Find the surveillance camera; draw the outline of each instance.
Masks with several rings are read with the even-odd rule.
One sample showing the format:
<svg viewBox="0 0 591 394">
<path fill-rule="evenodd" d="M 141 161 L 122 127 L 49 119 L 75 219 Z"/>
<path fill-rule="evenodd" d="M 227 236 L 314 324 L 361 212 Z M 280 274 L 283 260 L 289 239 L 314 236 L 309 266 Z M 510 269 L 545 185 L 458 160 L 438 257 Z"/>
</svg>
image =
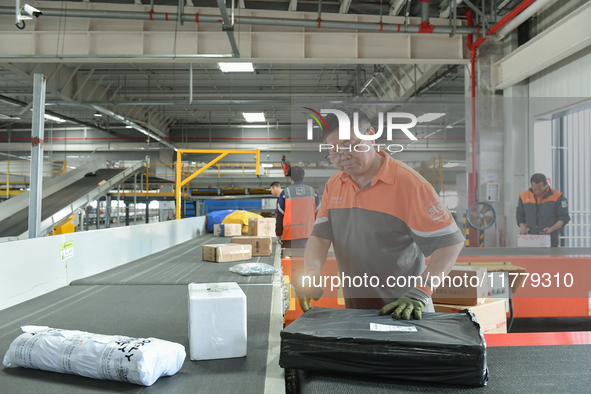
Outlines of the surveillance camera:
<svg viewBox="0 0 591 394">
<path fill-rule="evenodd" d="M 37 17 L 38 18 L 41 14 L 42 16 L 42 12 L 34 7 L 31 6 L 27 4 L 26 3 L 22 9 L 31 16 Z"/>
</svg>

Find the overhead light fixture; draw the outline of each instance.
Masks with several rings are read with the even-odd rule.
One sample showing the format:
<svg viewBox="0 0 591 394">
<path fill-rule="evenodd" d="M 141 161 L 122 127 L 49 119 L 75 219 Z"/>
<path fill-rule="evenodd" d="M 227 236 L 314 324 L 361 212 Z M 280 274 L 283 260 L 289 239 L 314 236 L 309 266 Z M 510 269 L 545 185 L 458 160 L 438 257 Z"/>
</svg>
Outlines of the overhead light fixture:
<svg viewBox="0 0 591 394">
<path fill-rule="evenodd" d="M 125 128 L 126 128 L 130 129 L 134 127 L 130 125 L 126 125 Z"/>
<path fill-rule="evenodd" d="M 459 163 L 455 162 L 449 162 L 443 165 L 444 168 L 450 168 L 455 167 L 459 165 Z"/>
<path fill-rule="evenodd" d="M 97 112 L 94 113 L 94 116 L 97 117 L 101 117 L 102 115 L 102 113 L 101 113 L 97 111 Z"/>
<path fill-rule="evenodd" d="M 449 124 L 451 125 L 447 125 L 446 128 L 449 129 L 453 129 L 453 125 Z"/>
<path fill-rule="evenodd" d="M 265 117 L 263 112 L 249 113 L 243 112 L 244 119 L 248 122 L 263 122 L 265 121 Z"/>
<path fill-rule="evenodd" d="M 439 118 L 446 115 L 445 113 L 426 113 L 417 118 L 417 123 L 425 123 L 430 122 Z"/>
<path fill-rule="evenodd" d="M 254 70 L 253 63 L 249 62 L 221 62 L 217 64 L 222 72 L 254 72 Z"/>
<path fill-rule="evenodd" d="M 44 118 L 48 120 L 54 121 L 58 123 L 64 123 L 67 121 L 58 117 L 46 114 L 44 114 Z"/>
</svg>

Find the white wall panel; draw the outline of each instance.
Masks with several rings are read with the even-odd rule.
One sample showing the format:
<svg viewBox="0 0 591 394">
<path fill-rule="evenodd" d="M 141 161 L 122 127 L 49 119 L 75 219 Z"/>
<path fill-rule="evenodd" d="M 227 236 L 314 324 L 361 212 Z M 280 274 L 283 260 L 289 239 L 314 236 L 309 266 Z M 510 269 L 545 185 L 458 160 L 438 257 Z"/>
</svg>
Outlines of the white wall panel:
<svg viewBox="0 0 591 394">
<path fill-rule="evenodd" d="M 31 240 L 17 241 L 0 244 L 0 310 L 41 295 L 67 285 L 66 263 L 61 261 L 59 245 L 64 243 L 62 235 L 58 236 L 41 238 Z"/>
<path fill-rule="evenodd" d="M 68 285 L 72 281 L 100 273 L 186 241 L 205 233 L 205 216 L 172 221 L 60 235 L 35 239 L 0 243 L 0 310 L 39 296 Z M 74 241 L 74 257 L 61 262 L 59 245 L 70 241 Z"/>
</svg>

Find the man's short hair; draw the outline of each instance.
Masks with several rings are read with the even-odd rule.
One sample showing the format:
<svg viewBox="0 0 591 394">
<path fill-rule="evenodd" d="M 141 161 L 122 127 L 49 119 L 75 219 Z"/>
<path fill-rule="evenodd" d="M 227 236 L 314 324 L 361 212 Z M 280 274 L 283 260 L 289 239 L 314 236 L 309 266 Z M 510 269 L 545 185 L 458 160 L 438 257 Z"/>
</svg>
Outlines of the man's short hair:
<svg viewBox="0 0 591 394">
<path fill-rule="evenodd" d="M 354 113 L 358 112 L 359 127 L 359 131 L 364 135 L 371 126 L 372 128 L 371 123 L 369 118 L 363 110 L 349 106 L 344 107 L 337 109 L 344 112 L 351 122 L 351 126 L 353 126 L 354 117 Z M 337 116 L 331 113 L 326 116 L 325 118 L 327 125 L 327 130 L 324 132 L 323 139 L 326 139 L 327 136 L 334 131 L 339 129 L 339 122 Z"/>
<path fill-rule="evenodd" d="M 274 181 L 276 182 L 274 182 L 270 184 L 270 188 L 274 187 L 281 188 L 281 186 L 280 182 Z"/>
<path fill-rule="evenodd" d="M 533 183 L 541 183 L 541 182 L 545 185 L 547 185 L 547 179 L 545 175 L 540 173 L 535 173 L 531 178 L 530 182 Z"/>
<path fill-rule="evenodd" d="M 303 181 L 305 176 L 305 172 L 302 168 L 297 166 L 293 166 L 292 168 L 291 166 L 291 173 L 290 177 L 293 182 L 299 182 Z"/>
</svg>

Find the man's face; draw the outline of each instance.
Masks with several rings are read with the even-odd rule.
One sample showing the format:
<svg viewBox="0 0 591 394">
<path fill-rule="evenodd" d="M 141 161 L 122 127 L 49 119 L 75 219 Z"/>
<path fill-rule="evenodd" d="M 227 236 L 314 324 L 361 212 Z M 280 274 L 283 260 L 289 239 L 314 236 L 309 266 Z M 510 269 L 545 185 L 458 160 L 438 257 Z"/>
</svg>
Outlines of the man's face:
<svg viewBox="0 0 591 394">
<path fill-rule="evenodd" d="M 270 188 L 272 195 L 277 196 L 279 196 L 281 192 L 281 189 L 275 186 L 271 186 Z"/>
<path fill-rule="evenodd" d="M 285 157 L 283 154 L 281 157 L 282 162 L 283 161 L 285 161 Z"/>
<path fill-rule="evenodd" d="M 339 140 L 338 128 L 327 135 L 325 142 L 334 146 L 326 153 L 330 154 L 330 161 L 338 169 L 343 171 L 350 176 L 359 176 L 370 170 L 374 158 L 376 153 L 374 149 L 372 141 L 362 140 L 355 136 L 351 129 L 351 140 Z M 367 132 L 367 134 L 375 134 L 372 127 Z M 351 152 L 349 152 L 349 145 L 351 148 Z M 336 155 L 336 153 L 341 153 L 341 155 Z M 337 150 L 337 144 L 339 149 Z"/>
<path fill-rule="evenodd" d="M 532 185 L 532 189 L 534 193 L 537 197 L 541 197 L 543 196 L 546 189 L 547 185 L 544 184 L 544 182 L 536 183 L 532 182 L 531 185 Z"/>
</svg>

